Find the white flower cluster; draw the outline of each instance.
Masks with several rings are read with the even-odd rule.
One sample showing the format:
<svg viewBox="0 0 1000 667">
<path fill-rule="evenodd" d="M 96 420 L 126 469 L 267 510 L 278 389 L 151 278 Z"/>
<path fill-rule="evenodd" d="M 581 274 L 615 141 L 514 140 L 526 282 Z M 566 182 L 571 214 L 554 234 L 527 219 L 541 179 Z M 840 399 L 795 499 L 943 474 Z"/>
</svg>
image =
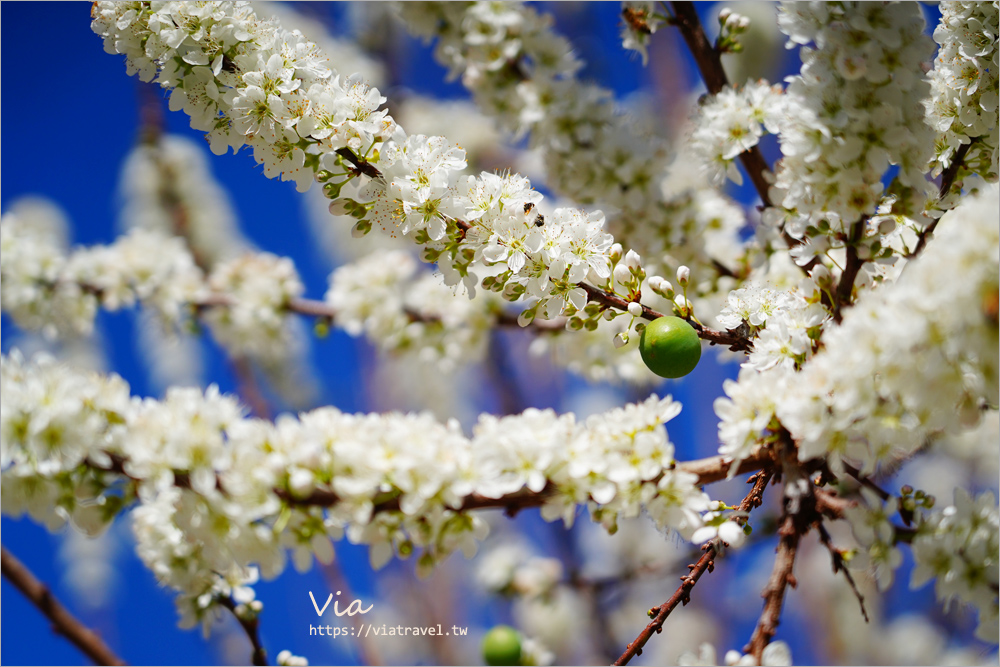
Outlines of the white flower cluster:
<svg viewBox="0 0 1000 667">
<path fill-rule="evenodd" d="M 331 274 L 326 300 L 337 312 L 336 324 L 354 336 L 364 334 L 381 349 L 392 352 L 417 354 L 423 362 L 438 364 L 447 371 L 464 362 L 480 360 L 485 353 L 490 331 L 495 325 L 504 302 L 489 292 L 478 294 L 475 299 L 455 299 L 452 290 L 430 272 L 422 271 L 417 260 L 408 252 L 400 250 L 377 250 L 354 262 L 341 266 Z"/>
<path fill-rule="evenodd" d="M 765 131 L 777 135 L 783 116 L 783 94 L 780 86 L 773 86 L 763 81 L 751 82 L 740 88 L 727 87 L 717 94 L 707 99 L 700 107 L 692 125 L 692 131 L 689 143 L 691 152 L 697 159 L 705 173 L 714 185 L 722 186 L 727 178 L 738 184 L 742 184 L 742 175 L 736 164 L 736 158 L 758 144 Z"/>
<path fill-rule="evenodd" d="M 742 329 L 749 335 L 755 337 L 754 346 L 743 365 L 762 372 L 779 365 L 791 370 L 799 368 L 813 355 L 814 338 L 818 338 L 822 325 L 829 317 L 826 308 L 822 305 L 820 291 L 813 278 L 804 278 L 796 289 L 779 290 L 751 281 L 729 294 L 726 304 L 717 317 L 717 321 L 728 330 Z M 825 267 L 819 266 L 813 273 L 825 273 Z"/>
<path fill-rule="evenodd" d="M 772 215 L 791 217 L 785 229 L 799 239 L 809 227 L 826 229 L 825 233 L 845 232 L 863 216 L 873 214 L 883 192 L 882 177 L 891 164 L 898 165 L 897 183 L 909 193 L 911 211 L 919 213 L 930 186 L 926 178 L 934 131 L 926 124 L 923 102 L 930 92 L 922 67 L 933 53 L 933 43 L 923 32 L 925 24 L 917 3 L 793 2 L 782 4 L 778 19 L 781 30 L 789 37 L 789 45 L 814 43 L 815 48 L 802 46 L 802 73 L 791 78 L 785 94 L 786 119 L 781 123 L 779 136 L 783 158 L 778 164 L 771 199 L 786 212 L 772 211 Z"/>
<path fill-rule="evenodd" d="M 964 489 L 956 488 L 954 504 L 923 517 L 912 545 L 915 564 L 910 587 L 919 587 L 934 578 L 937 598 L 947 604 L 957 599 L 975 606 L 980 614 L 976 637 L 996 644 L 1000 627 L 998 593 L 1000 578 L 1000 509 L 992 492 L 985 492 L 974 498 Z"/>
<path fill-rule="evenodd" d="M 384 100 L 377 92 L 358 81 L 335 76 L 327 66 L 324 55 L 297 31 L 286 31 L 275 21 L 259 20 L 249 3 L 105 3 L 94 5 L 92 29 L 103 37 L 106 52 L 125 54 L 130 74 L 138 73 L 142 81 L 156 80 L 162 87 L 171 89 L 170 108 L 189 114 L 193 128 L 206 131 L 213 152 L 219 154 L 248 145 L 268 176 L 295 181 L 299 190 L 305 191 L 313 181 L 319 155 L 345 147 L 363 151 L 370 149 L 377 137 L 392 132 L 393 122 L 379 107 Z"/>
<path fill-rule="evenodd" d="M 740 254 L 739 228 L 746 222 L 742 216 L 699 213 L 693 199 L 717 211 L 729 201 L 689 175 L 682 189 L 672 183 L 667 194 L 660 189 L 671 156 L 665 143 L 657 137 L 640 135 L 624 115 L 616 114 L 611 91 L 575 79 L 582 64 L 573 54 L 568 40 L 552 31 L 550 17 L 539 15 L 533 8 L 517 3 L 459 2 L 433 3 L 401 3 L 400 8 L 407 29 L 424 38 L 439 37 L 435 56 L 455 74 L 459 74 L 481 109 L 514 134 L 531 133 L 531 145 L 543 151 L 547 173 L 547 185 L 562 195 L 584 204 L 596 204 L 615 212 L 608 222 L 613 235 L 626 246 L 645 248 L 644 256 L 657 267 L 664 262 L 673 270 L 682 263 L 715 275 L 712 259 L 730 266 Z M 716 254 L 721 248 L 731 252 Z"/>
<path fill-rule="evenodd" d="M 942 217 L 937 239 L 903 271 L 897 282 L 864 294 L 846 314 L 841 325 L 824 332 L 822 352 L 816 353 L 797 374 L 779 366 L 763 372 L 744 367 L 738 383 L 725 383 L 726 398 L 716 400 L 723 454 L 741 458 L 773 431 L 772 419 L 777 418 L 798 443 L 800 459 L 826 458 L 835 468 L 843 456 L 861 464 L 865 472 L 896 461 L 939 439 L 946 448 L 949 436 L 978 423 L 983 410 L 998 404 L 998 365 L 996 307 L 1000 253 L 1000 192 L 993 186 Z"/>
<path fill-rule="evenodd" d="M 825 350 L 805 365 L 794 390 L 783 402 L 779 418 L 799 441 L 801 458 L 847 455 L 863 463 L 865 471 L 914 452 L 928 440 L 977 424 L 985 407 L 998 405 L 998 360 L 996 319 L 989 314 L 990 300 L 997 292 L 1000 252 L 1000 197 L 995 186 L 977 197 L 968 197 L 960 207 L 941 219 L 936 242 L 906 268 L 897 282 L 865 295 L 845 316 L 842 325 L 824 333 Z"/>
<path fill-rule="evenodd" d="M 285 548 L 293 549 L 297 567 L 308 568 L 312 554 L 325 563 L 333 557 L 330 538 L 369 544 L 373 565 L 381 566 L 395 553 L 403 557 L 422 547 L 418 565 L 423 572 L 457 548 L 471 555 L 488 528 L 481 518 L 461 508 L 471 498 L 498 498 L 523 491 L 545 492 L 542 517 L 573 522 L 578 504 L 589 503 L 593 517 L 609 528 L 645 510 L 661 528 L 672 528 L 687 538 L 700 527 L 711 500 L 697 487 L 698 476 L 674 467 L 673 448 L 662 425 L 681 410 L 677 402 L 656 397 L 576 423 L 574 416 L 536 410 L 500 419 L 483 415 L 469 440 L 455 422 L 443 425 L 428 415 L 347 415 L 329 407 L 272 422 L 244 418 L 237 401 L 216 391 L 172 388 L 164 400 L 130 398 L 127 384 L 118 377 L 77 372 L 44 359 L 26 364 L 17 353 L 3 360 L 0 420 L 3 511 L 16 516 L 25 512 L 52 527 L 67 519 L 91 533 L 99 532 L 131 500 L 139 500 L 134 523 L 140 555 L 163 583 L 182 591 L 178 603 L 186 622 L 209 621 L 214 605 L 225 596 L 242 605 L 240 614 L 260 611 L 248 586 L 260 575 L 274 577 L 285 567 Z M 309 503 L 306 499 L 317 492 L 326 500 Z"/>
<path fill-rule="evenodd" d="M 995 0 L 991 2 L 941 2 L 941 21 L 934 32 L 933 38 L 940 46 L 931 74 L 932 96 L 927 102 L 928 117 L 931 123 L 940 134 L 936 145 L 936 170 L 948 167 L 960 145 L 973 143 L 963 161 L 969 169 L 988 180 L 995 181 L 998 176 L 998 144 L 1000 137 L 998 126 L 998 70 L 1000 66 L 1000 50 L 997 45 L 1000 32 L 1000 10 Z"/>
<path fill-rule="evenodd" d="M 158 82 L 172 91 L 170 104 L 191 114 L 194 127 L 207 130 L 214 150 L 251 145 L 266 174 L 294 180 L 304 190 L 315 175 L 327 184 L 325 191 L 333 199 L 364 170 L 371 178 L 358 194 L 364 204 L 349 198 L 332 204 L 340 212 L 358 212 L 358 233 L 365 233 L 375 223 L 392 234 L 398 231 L 429 247 L 424 259 L 438 262 L 448 284 L 474 288 L 478 277 L 469 267 L 474 263 L 500 264 L 508 270 L 492 284 L 513 301 L 526 294 L 539 300 L 543 313 L 555 314 L 566 304 L 579 309 L 586 295 L 574 284 L 588 275 L 599 280 L 611 274 L 607 253 L 612 240 L 602 230 L 603 216 L 558 209 L 541 231 L 526 205 L 540 200 L 526 179 L 515 176 L 459 176 L 465 165 L 464 152 L 440 137 L 407 136 L 379 106 L 386 100 L 376 91 L 350 79 L 343 82 L 328 69 L 315 45 L 269 21 L 258 21 L 248 6 L 223 2 L 197 6 L 179 2 L 153 6 L 144 3 L 98 4 L 93 29 L 104 36 L 107 51 L 125 53 L 131 66 L 150 79 L 159 67 Z M 364 169 L 351 165 L 343 150 L 374 159 Z M 457 221 L 469 220 L 468 234 Z"/>
<path fill-rule="evenodd" d="M 98 304 L 110 310 L 132 306 L 139 300 L 154 309 L 165 322 L 176 323 L 185 318 L 185 308 L 205 295 L 202 275 L 181 240 L 155 232 L 136 229 L 109 246 L 92 246 L 67 254 L 64 240 L 47 225 L 38 224 L 32 216 L 8 212 L 0 221 L 0 246 L 4 255 L 1 267 L 3 308 L 24 328 L 45 331 L 49 336 L 90 334 Z"/>
<path fill-rule="evenodd" d="M 235 355 L 248 355 L 261 360 L 288 360 L 288 353 L 299 341 L 289 326 L 288 303 L 305 291 L 290 260 L 266 253 L 246 254 L 218 264 L 206 280 L 181 238 L 137 227 L 112 244 L 80 248 L 67 255 L 62 240 L 44 224 L 36 225 L 32 219 L 10 212 L 0 222 L 3 256 L 2 270 L 3 308 L 23 328 L 47 331 L 52 335 L 83 335 L 91 333 L 98 305 L 112 311 L 142 303 L 162 322 L 175 327 L 189 320 L 197 308 L 208 305 L 203 315 L 218 342 Z"/>
<path fill-rule="evenodd" d="M 301 296 L 304 288 L 290 259 L 264 252 L 246 254 L 218 264 L 207 280 L 212 292 L 226 296 L 229 302 L 226 307 L 208 309 L 204 316 L 213 333 L 213 337 L 233 355 L 246 355 L 261 359 L 287 359 L 289 348 L 294 346 L 295 338 L 288 325 L 288 312 L 286 307 L 290 301 Z"/>
<path fill-rule="evenodd" d="M 88 332 L 92 329 L 96 308 L 96 299 L 85 293 L 75 281 L 59 282 L 66 270 L 68 243 L 66 236 L 66 224 L 62 211 L 46 202 L 38 206 L 30 202 L 19 202 L 0 218 L 0 300 L 4 312 L 10 314 L 19 327 L 30 330 L 41 330 L 50 338 L 54 338 L 61 332 Z"/>
</svg>

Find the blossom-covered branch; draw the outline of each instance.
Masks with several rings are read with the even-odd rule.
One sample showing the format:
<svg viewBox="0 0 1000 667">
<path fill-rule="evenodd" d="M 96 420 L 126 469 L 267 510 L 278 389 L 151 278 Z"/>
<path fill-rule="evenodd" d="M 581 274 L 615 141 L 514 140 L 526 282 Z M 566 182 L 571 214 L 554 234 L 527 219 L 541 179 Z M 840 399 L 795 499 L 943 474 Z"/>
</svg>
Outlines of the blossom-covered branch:
<svg viewBox="0 0 1000 667">
<path fill-rule="evenodd" d="M 628 115 L 615 109 L 613 92 L 577 77 L 583 63 L 574 55 L 570 41 L 553 29 L 551 18 L 522 3 L 457 2 L 401 3 L 399 4 L 407 30 L 426 39 L 437 38 L 435 56 L 472 94 L 480 108 L 517 137 L 528 133 L 532 146 L 541 150 L 547 171 L 547 186 L 579 203 L 597 205 L 618 212 L 609 218 L 609 229 L 625 247 L 644 247 L 643 257 L 653 271 L 674 270 L 685 264 L 703 279 L 702 291 L 715 292 L 717 279 L 743 270 L 743 246 L 738 234 L 746 219 L 717 189 L 692 176 L 681 157 L 661 138 L 641 131 Z"/>
<path fill-rule="evenodd" d="M 372 563 L 382 565 L 395 553 L 404 558 L 422 547 L 418 565 L 422 572 L 459 547 L 471 555 L 487 525 L 469 509 L 516 506 L 522 493 L 548 520 L 573 521 L 578 504 L 588 503 L 594 519 L 612 529 L 619 519 L 647 512 L 658 524 L 690 537 L 712 504 L 698 485 L 734 469 L 725 461 L 695 462 L 692 473 L 677 465 L 663 425 L 681 410 L 673 400 L 655 398 L 577 423 L 573 416 L 532 409 L 503 419 L 482 415 L 470 440 L 454 424 L 440 424 L 427 415 L 345 415 L 330 407 L 273 423 L 243 418 L 239 404 L 215 390 L 171 389 L 164 400 L 132 400 L 122 379 L 76 372 L 50 362 L 25 363 L 16 355 L 3 360 L 0 425 L 3 435 L 3 512 L 16 516 L 26 512 L 50 526 L 68 520 L 90 533 L 102 531 L 125 506 L 139 499 L 133 514 L 139 554 L 162 582 L 182 592 L 177 602 L 186 623 L 210 622 L 212 606 L 230 597 L 256 615 L 260 608 L 249 586 L 258 578 L 257 567 L 269 578 L 284 569 L 286 547 L 294 549 L 297 567 L 308 567 L 313 553 L 324 563 L 332 557 L 331 538 L 369 544 Z M 335 502 L 325 508 L 300 503 L 314 494 Z"/>
<path fill-rule="evenodd" d="M 227 4 L 199 7 L 180 2 L 161 5 L 111 3 L 95 5 L 93 29 L 104 36 L 106 50 L 126 54 L 130 70 L 171 90 L 171 108 L 182 108 L 192 116 L 192 126 L 205 130 L 216 152 L 249 144 L 268 175 L 294 180 L 302 190 L 318 179 L 338 211 L 352 213 L 359 221 L 355 229 L 361 235 L 376 226 L 391 236 L 403 234 L 425 247 L 423 259 L 436 262 L 448 285 L 462 284 L 471 294 L 479 282 L 511 301 L 528 300 L 531 306 L 522 313 L 521 322 L 582 311 L 587 303 L 583 280 L 613 294 L 618 289 L 612 280 L 611 236 L 603 232 L 604 214 L 558 209 L 540 225 L 531 210 L 542 199 L 521 176 L 462 176 L 465 152 L 441 137 L 408 136 L 380 106 L 386 99 L 358 81 L 343 80 L 328 68 L 318 47 L 271 21 L 259 21 L 248 6 Z M 629 290 L 629 300 L 637 300 L 638 292 Z M 144 39 L 145 49 L 134 46 Z"/>
</svg>

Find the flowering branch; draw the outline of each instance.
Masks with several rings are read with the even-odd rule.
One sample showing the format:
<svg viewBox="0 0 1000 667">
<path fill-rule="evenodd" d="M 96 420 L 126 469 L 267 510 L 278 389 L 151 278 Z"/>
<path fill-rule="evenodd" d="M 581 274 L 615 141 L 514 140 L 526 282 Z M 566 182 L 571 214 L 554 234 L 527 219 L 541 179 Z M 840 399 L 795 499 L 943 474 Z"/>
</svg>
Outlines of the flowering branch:
<svg viewBox="0 0 1000 667">
<path fill-rule="evenodd" d="M 641 655 L 642 649 L 653 635 L 662 632 L 662 626 L 668 616 L 678 604 L 686 605 L 690 600 L 690 591 L 704 573 L 713 571 L 715 559 L 718 553 L 718 540 L 713 540 L 702 545 L 703 554 L 696 563 L 688 566 L 689 574 L 681 578 L 682 584 L 666 602 L 658 607 L 651 608 L 648 613 L 654 618 L 643 630 L 636 639 L 628 645 L 625 651 L 613 664 L 626 666 L 633 656 Z M 754 485 L 738 507 L 739 513 L 747 513 L 761 504 L 763 493 L 774 474 L 772 470 L 763 470 L 752 476 L 746 481 Z"/>
<path fill-rule="evenodd" d="M 84 625 L 74 616 L 53 596 L 52 592 L 33 575 L 31 571 L 4 547 L 0 547 L 0 563 L 3 575 L 51 621 L 55 632 L 64 636 L 97 665 L 123 665 L 127 664 L 111 650 L 95 632 Z"/>
<path fill-rule="evenodd" d="M 740 461 L 734 473 L 729 474 L 734 462 L 723 456 L 716 456 L 685 462 L 677 462 L 671 470 L 697 475 L 697 485 L 701 486 L 720 481 L 732 476 L 765 469 L 774 464 L 769 450 L 761 449 L 751 456 Z M 492 509 L 503 509 L 509 517 L 524 509 L 541 506 L 554 494 L 556 489 L 552 484 L 548 484 L 539 492 L 524 489 L 496 498 L 487 497 L 480 494 L 469 494 L 455 510 L 462 511 Z M 337 505 L 341 500 L 336 493 L 326 490 L 315 490 L 301 499 L 279 488 L 274 493 L 291 505 L 328 507 Z M 401 508 L 398 495 L 373 504 L 373 513 L 397 511 Z"/>
<path fill-rule="evenodd" d="M 748 351 L 752 349 L 752 342 L 736 333 L 731 331 L 719 331 L 706 327 L 688 316 L 687 321 L 694 327 L 699 337 L 708 341 L 713 345 L 726 345 L 733 351 Z M 627 312 L 629 302 L 619 296 L 585 283 L 581 283 L 577 285 L 585 290 L 589 302 L 595 302 L 607 307 L 615 308 Z M 640 304 L 642 309 L 642 318 L 651 321 L 664 316 L 663 314 L 647 306 Z"/>
<path fill-rule="evenodd" d="M 673 23 L 678 27 L 694 58 L 710 94 L 716 95 L 724 89 L 729 83 L 721 62 L 720 53 L 709 41 L 702 26 L 693 2 L 675 2 L 670 2 L 674 18 Z M 770 170 L 758 146 L 754 145 L 751 149 L 740 154 L 740 159 L 750 178 L 764 207 L 772 206 L 769 195 L 769 184 L 765 176 Z"/>
<path fill-rule="evenodd" d="M 708 328 L 693 320 L 688 318 L 700 338 L 707 340 L 713 345 L 717 344 L 729 346 L 732 351 L 748 351 L 753 347 L 751 342 L 735 333 L 719 331 Z M 581 281 L 574 285 L 586 291 L 588 302 L 596 302 L 606 307 L 617 309 L 627 313 L 629 301 L 617 295 Z M 383 180 L 383 175 L 374 166 L 357 156 L 348 148 L 342 148 L 336 152 L 345 157 L 360 172 L 376 180 Z M 664 315 L 641 303 L 642 317 L 648 320 L 654 320 Z M 463 235 L 467 234 L 473 226 L 462 220 L 454 220 L 457 226 Z"/>
<path fill-rule="evenodd" d="M 255 615 L 251 615 L 240 612 L 236 603 L 230 597 L 222 596 L 217 602 L 229 610 L 234 616 L 250 641 L 252 646 L 251 660 L 253 665 L 258 666 L 264 666 L 269 664 L 267 660 L 266 651 L 261 642 L 259 635 L 259 618 Z"/>
</svg>

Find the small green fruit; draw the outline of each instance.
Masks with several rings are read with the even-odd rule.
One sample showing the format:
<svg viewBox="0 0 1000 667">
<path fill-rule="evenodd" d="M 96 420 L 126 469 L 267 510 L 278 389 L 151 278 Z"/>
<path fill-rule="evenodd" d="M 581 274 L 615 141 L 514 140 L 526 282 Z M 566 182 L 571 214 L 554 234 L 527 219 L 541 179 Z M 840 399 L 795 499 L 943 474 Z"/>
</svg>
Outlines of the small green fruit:
<svg viewBox="0 0 1000 667">
<path fill-rule="evenodd" d="M 681 318 L 666 315 L 657 319 L 647 325 L 642 332 L 639 346 L 642 359 L 651 371 L 664 378 L 680 378 L 690 373 L 698 364 L 701 354 L 701 344 L 696 332 L 690 324 Z"/>
<path fill-rule="evenodd" d="M 509 666 L 520 664 L 522 651 L 520 633 L 512 627 L 504 625 L 499 625 L 492 628 L 486 635 L 483 641 L 482 647 L 485 663 L 496 666 L 503 665 Z"/>
</svg>

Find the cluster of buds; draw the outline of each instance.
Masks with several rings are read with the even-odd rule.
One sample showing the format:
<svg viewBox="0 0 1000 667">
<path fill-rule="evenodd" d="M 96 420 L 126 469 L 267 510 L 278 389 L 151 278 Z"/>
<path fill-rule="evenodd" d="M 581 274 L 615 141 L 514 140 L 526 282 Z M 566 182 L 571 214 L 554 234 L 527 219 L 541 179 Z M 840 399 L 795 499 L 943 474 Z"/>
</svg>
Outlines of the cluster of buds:
<svg viewBox="0 0 1000 667">
<path fill-rule="evenodd" d="M 738 53 L 743 50 L 743 46 L 739 40 L 739 36 L 748 31 L 751 23 L 749 17 L 732 12 L 729 8 L 723 8 L 718 15 L 720 27 L 720 32 L 715 45 L 716 49 L 719 53 Z"/>
</svg>

